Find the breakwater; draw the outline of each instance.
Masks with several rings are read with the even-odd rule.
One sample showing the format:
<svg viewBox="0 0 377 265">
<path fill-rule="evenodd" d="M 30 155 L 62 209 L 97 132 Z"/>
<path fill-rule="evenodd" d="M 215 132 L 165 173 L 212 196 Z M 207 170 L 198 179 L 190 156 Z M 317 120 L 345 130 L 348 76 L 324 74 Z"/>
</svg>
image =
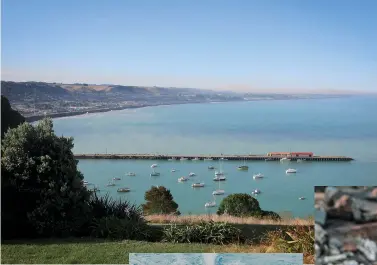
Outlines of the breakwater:
<svg viewBox="0 0 377 265">
<path fill-rule="evenodd" d="M 188 160 L 192 161 L 203 160 L 230 160 L 265 161 L 280 161 L 281 156 L 255 155 L 178 155 L 156 154 L 75 154 L 75 159 L 126 159 L 131 160 L 135 159 L 144 160 Z M 310 157 L 289 157 L 290 160 L 295 161 L 299 160 L 310 161 L 319 161 L 352 161 L 354 158 L 343 156 L 314 156 Z"/>
</svg>

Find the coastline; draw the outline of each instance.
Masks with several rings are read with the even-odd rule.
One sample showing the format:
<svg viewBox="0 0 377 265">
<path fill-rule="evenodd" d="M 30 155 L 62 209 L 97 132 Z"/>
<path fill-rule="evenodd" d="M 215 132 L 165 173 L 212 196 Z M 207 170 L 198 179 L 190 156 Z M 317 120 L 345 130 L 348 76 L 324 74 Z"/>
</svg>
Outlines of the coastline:
<svg viewBox="0 0 377 265">
<path fill-rule="evenodd" d="M 262 101 L 268 101 L 291 100 L 305 100 L 326 99 L 330 99 L 335 97 L 333 95 L 328 97 L 321 97 L 315 98 L 317 97 L 305 98 L 261 98 L 242 100 L 217 101 L 198 101 L 182 102 L 178 102 L 155 104 L 146 104 L 117 107 L 111 108 L 101 109 L 87 110 L 68 112 L 55 113 L 43 115 L 42 114 L 25 117 L 25 122 L 35 122 L 41 120 L 46 117 L 52 118 L 53 119 L 58 118 L 78 116 L 86 114 L 101 113 L 106 112 L 123 110 L 128 109 L 134 109 L 150 107 L 163 106 L 179 105 L 188 104 L 214 104 L 234 102 L 239 102 Z M 341 96 L 337 96 L 337 98 L 346 96 L 345 94 Z"/>
</svg>

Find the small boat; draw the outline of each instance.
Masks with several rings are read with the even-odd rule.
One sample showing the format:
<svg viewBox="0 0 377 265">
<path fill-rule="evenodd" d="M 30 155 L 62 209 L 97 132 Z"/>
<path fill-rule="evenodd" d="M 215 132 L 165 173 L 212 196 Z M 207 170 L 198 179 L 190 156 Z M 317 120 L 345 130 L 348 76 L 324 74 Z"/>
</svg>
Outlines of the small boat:
<svg viewBox="0 0 377 265">
<path fill-rule="evenodd" d="M 191 173 L 190 172 L 188 176 L 191 177 L 196 176 L 196 174 L 192 172 Z"/>
<path fill-rule="evenodd" d="M 271 158 L 267 158 L 267 159 L 264 160 L 266 161 L 273 161 L 275 160 Z"/>
<path fill-rule="evenodd" d="M 176 169 L 171 169 L 171 172 L 176 172 Z"/>
<path fill-rule="evenodd" d="M 188 178 L 187 178 L 183 176 L 184 177 L 178 178 L 178 182 L 184 182 L 188 180 Z"/>
<path fill-rule="evenodd" d="M 112 181 L 107 184 L 106 185 L 107 187 L 114 186 L 115 186 L 115 183 Z"/>
<path fill-rule="evenodd" d="M 226 158 L 220 158 L 220 160 L 229 160 Z"/>
<path fill-rule="evenodd" d="M 156 172 L 153 172 L 149 175 L 152 176 L 160 176 L 160 173 Z"/>
<path fill-rule="evenodd" d="M 204 183 L 195 183 L 191 185 L 193 186 L 191 187 L 204 187 Z"/>
<path fill-rule="evenodd" d="M 82 181 L 82 183 L 85 187 L 86 186 L 91 184 L 87 181 Z"/>
<path fill-rule="evenodd" d="M 184 161 L 189 159 L 185 157 L 181 157 L 180 160 L 180 161 Z"/>
<path fill-rule="evenodd" d="M 214 201 L 210 202 L 205 203 L 205 207 L 207 208 L 212 207 L 216 207 L 216 202 Z"/>
<path fill-rule="evenodd" d="M 262 193 L 261 192 L 261 191 L 257 189 L 256 188 L 253 192 L 252 190 L 252 194 L 255 195 Z"/>
<path fill-rule="evenodd" d="M 259 179 L 264 177 L 264 175 L 260 173 L 253 175 L 253 179 Z"/>
<path fill-rule="evenodd" d="M 307 198 L 303 197 L 299 197 L 299 200 L 305 200 Z"/>
<path fill-rule="evenodd" d="M 223 190 L 215 190 L 215 192 L 214 190 L 212 194 L 215 195 L 222 195 L 226 192 Z"/>
<path fill-rule="evenodd" d="M 215 169 L 215 167 L 213 166 L 208 166 L 208 169 L 211 170 Z"/>
<path fill-rule="evenodd" d="M 177 159 L 173 157 L 169 159 L 167 160 L 169 161 L 175 161 Z"/>
<path fill-rule="evenodd" d="M 297 159 L 297 163 L 301 163 L 303 161 L 301 159 Z"/>
<path fill-rule="evenodd" d="M 214 159 L 212 158 L 204 158 L 205 161 L 212 161 Z"/>
<path fill-rule="evenodd" d="M 130 188 L 120 188 L 116 191 L 119 192 L 130 192 Z"/>
<path fill-rule="evenodd" d="M 297 170 L 295 169 L 290 168 L 286 170 L 286 174 L 293 173 L 297 173 Z"/>
<path fill-rule="evenodd" d="M 129 176 L 136 176 L 136 174 L 132 172 L 130 172 L 125 175 Z"/>
<path fill-rule="evenodd" d="M 243 165 L 239 166 L 238 167 L 237 169 L 242 171 L 246 171 L 250 168 L 246 165 L 246 163 L 245 159 Z"/>
<path fill-rule="evenodd" d="M 153 164 L 152 163 L 151 168 L 155 168 L 159 166 L 157 164 Z"/>
<path fill-rule="evenodd" d="M 216 176 L 224 176 L 224 173 L 222 172 L 217 172 L 216 170 L 215 175 Z"/>
<path fill-rule="evenodd" d="M 118 177 L 114 177 L 113 180 L 120 180 L 122 179 Z"/>
<path fill-rule="evenodd" d="M 286 157 L 283 158 L 282 159 L 281 157 L 280 162 L 288 162 L 292 160 Z"/>
<path fill-rule="evenodd" d="M 219 180 L 218 185 L 218 189 L 212 192 L 214 193 L 211 194 L 216 195 L 223 195 L 225 192 L 225 190 L 222 190 L 220 187 L 221 182 Z"/>
<path fill-rule="evenodd" d="M 215 181 L 225 181 L 226 179 L 226 177 L 224 176 L 216 176 L 216 177 L 212 179 Z"/>
<path fill-rule="evenodd" d="M 201 160 L 197 157 L 191 160 L 195 161 L 197 161 Z"/>
</svg>

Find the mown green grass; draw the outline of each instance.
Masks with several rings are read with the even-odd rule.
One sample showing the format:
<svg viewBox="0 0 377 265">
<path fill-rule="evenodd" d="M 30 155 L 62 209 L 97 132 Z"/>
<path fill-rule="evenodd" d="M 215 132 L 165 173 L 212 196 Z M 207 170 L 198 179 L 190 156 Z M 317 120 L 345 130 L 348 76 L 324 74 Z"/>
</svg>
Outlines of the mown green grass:
<svg viewBox="0 0 377 265">
<path fill-rule="evenodd" d="M 204 244 L 187 244 L 155 243 L 129 240 L 121 241 L 112 241 L 88 239 L 76 240 L 78 239 L 55 240 L 49 239 L 47 240 L 8 241 L 3 242 L 1 248 L 1 263 L 14 264 L 47 264 L 78 264 L 82 263 L 89 264 L 127 264 L 129 259 L 129 253 L 194 253 L 217 252 L 226 251 L 224 246 Z"/>
</svg>

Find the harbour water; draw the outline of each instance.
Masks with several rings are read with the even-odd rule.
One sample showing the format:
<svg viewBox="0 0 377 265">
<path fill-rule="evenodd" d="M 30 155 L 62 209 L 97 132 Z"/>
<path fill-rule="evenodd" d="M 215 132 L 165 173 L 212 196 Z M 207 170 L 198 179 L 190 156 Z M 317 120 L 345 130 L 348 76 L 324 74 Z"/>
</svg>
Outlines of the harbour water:
<svg viewBox="0 0 377 265">
<path fill-rule="evenodd" d="M 199 253 L 201 254 L 193 253 L 189 254 L 177 253 L 166 254 L 166 253 L 157 254 L 141 253 L 131 253 L 129 257 L 129 265 L 152 265 L 156 264 L 177 265 L 183 264 L 188 265 L 192 264 L 199 265 L 245 265 L 243 264 L 256 265 L 262 264 L 271 265 L 299 265 L 303 264 L 303 259 L 302 254 L 285 254 L 281 253 L 277 254 L 263 254 L 257 253 L 247 254 L 235 254 L 223 253 L 219 254 L 215 253 Z"/>
<path fill-rule="evenodd" d="M 247 163 L 249 170 L 245 172 L 236 170 L 241 161 L 225 161 L 223 167 L 228 179 L 220 184 L 227 194 L 245 192 L 250 194 L 252 190 L 259 189 L 263 192 L 258 196 L 262 209 L 280 212 L 287 211 L 296 216 L 304 217 L 313 214 L 313 185 L 377 185 L 377 117 L 377 97 L 349 97 L 328 99 L 240 102 L 233 102 L 217 104 L 194 104 L 151 107 L 55 119 L 54 124 L 57 135 L 74 136 L 74 153 L 122 153 L 201 154 L 262 154 L 275 151 L 311 151 L 319 155 L 343 155 L 353 157 L 356 161 L 348 162 L 311 162 L 282 164 L 278 162 L 253 161 Z M 218 183 L 213 181 L 214 172 L 207 169 L 209 165 L 220 166 L 216 161 L 195 161 L 107 160 L 80 160 L 79 167 L 84 174 L 85 179 L 98 185 L 102 194 L 109 192 L 111 196 L 127 199 L 138 204 L 144 203 L 144 193 L 153 185 L 163 185 L 170 189 L 183 214 L 196 214 L 216 211 L 216 208 L 206 209 L 204 203 L 213 200 L 212 191 L 218 187 Z M 187 176 L 191 172 L 198 174 L 185 183 L 178 183 L 177 179 L 182 176 Z M 158 177 L 150 177 L 152 163 L 160 164 L 156 170 L 162 174 Z M 121 177 L 116 187 L 105 187 L 106 183 L 114 177 Z M 125 186 L 131 188 L 131 193 L 116 193 L 117 188 Z M 203 188 L 193 189 L 190 184 L 201 181 L 207 185 Z M 260 172 L 266 176 L 263 180 L 253 180 L 252 175 Z M 286 175 L 285 170 L 290 167 L 296 168 L 299 173 Z M 133 177 L 125 176 L 126 172 L 134 172 L 138 175 Z M 217 196 L 218 205 L 224 196 Z M 175 173 L 170 172 L 172 168 L 178 169 Z M 307 200 L 298 200 L 302 195 Z"/>
</svg>

